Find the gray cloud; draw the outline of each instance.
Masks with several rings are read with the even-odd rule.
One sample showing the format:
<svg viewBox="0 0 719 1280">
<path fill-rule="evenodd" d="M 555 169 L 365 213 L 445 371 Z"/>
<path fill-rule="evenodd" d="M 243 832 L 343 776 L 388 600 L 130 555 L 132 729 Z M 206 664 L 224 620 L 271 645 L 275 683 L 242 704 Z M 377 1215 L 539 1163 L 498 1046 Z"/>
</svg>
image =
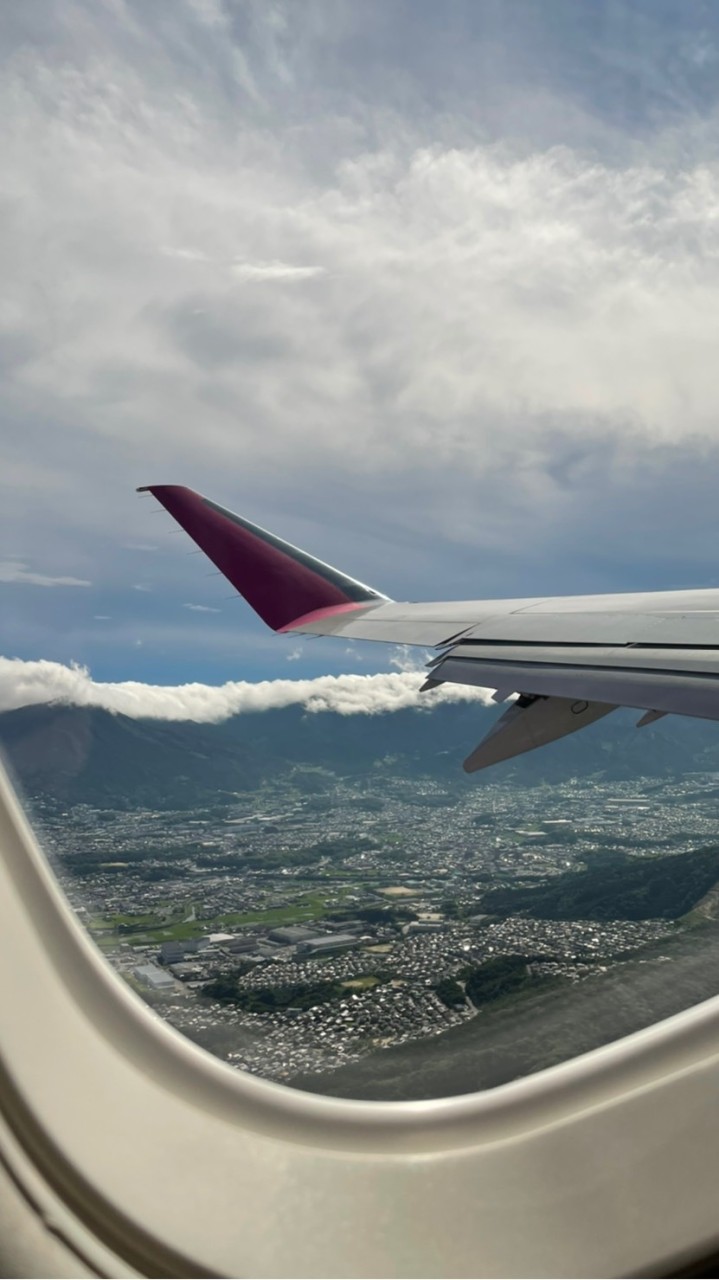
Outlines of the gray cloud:
<svg viewBox="0 0 719 1280">
<path fill-rule="evenodd" d="M 288 335 L 275 331 L 271 308 L 265 309 L 234 293 L 214 292 L 198 293 L 175 304 L 159 319 L 172 343 L 198 367 L 212 372 L 213 379 L 217 378 L 219 370 L 233 366 L 254 368 L 265 361 L 279 361 L 292 352 L 292 344 Z"/>
<path fill-rule="evenodd" d="M 299 705 L 311 712 L 332 711 L 342 715 L 374 714 L 450 702 L 490 702 L 491 691 L 461 686 L 444 686 L 426 695 L 418 691 L 426 673 L 405 671 L 372 675 L 340 675 L 301 680 L 281 679 L 257 682 L 230 682 L 217 687 L 198 683 L 175 686 L 158 686 L 138 682 L 104 683 L 94 681 L 86 668 L 47 661 L 25 661 L 0 657 L 0 712 L 24 706 L 54 702 L 78 706 L 91 706 L 137 718 L 216 723 L 234 715 Z"/>
<path fill-rule="evenodd" d="M 222 612 L 218 608 L 196 603 L 184 603 L 182 607 L 188 610 L 203 613 L 217 613 Z"/>
<path fill-rule="evenodd" d="M 161 246 L 160 252 L 166 256 L 184 261 L 195 262 L 207 262 L 211 261 L 207 254 L 200 250 L 188 248 L 167 246 Z"/>
<path fill-rule="evenodd" d="M 716 58 L 719 22 L 702 7 L 638 3 L 591 7 L 557 0 L 551 22 L 534 2 L 507 6 L 456 4 L 450 20 L 430 3 L 213 3 L 28 3 L 5 25 L 0 158 L 7 188 L 0 245 L 4 413 L 8 422 L 0 537 L 21 528 L 23 554 L 36 563 L 49 541 L 94 581 L 133 581 L 116 545 L 132 535 L 157 546 L 158 593 L 176 612 L 192 588 L 188 561 L 178 570 L 162 520 L 134 506 L 137 482 L 187 481 L 396 595 L 530 593 L 540 573 L 555 591 L 588 560 L 598 588 L 621 585 L 616 576 L 678 558 L 690 566 L 705 563 L 719 408 L 712 339 L 719 320 L 719 184 Z"/>
</svg>

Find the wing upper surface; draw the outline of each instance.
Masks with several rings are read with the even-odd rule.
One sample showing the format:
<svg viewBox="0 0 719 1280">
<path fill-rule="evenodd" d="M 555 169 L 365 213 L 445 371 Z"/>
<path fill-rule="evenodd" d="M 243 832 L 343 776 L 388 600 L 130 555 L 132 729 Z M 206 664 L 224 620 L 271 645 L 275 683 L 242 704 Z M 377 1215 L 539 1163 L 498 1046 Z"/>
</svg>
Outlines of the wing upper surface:
<svg viewBox="0 0 719 1280">
<path fill-rule="evenodd" d="M 178 486 L 149 486 L 151 491 L 270 626 L 279 631 L 438 648 L 427 687 L 449 682 L 517 691 L 529 699 L 526 704 L 503 716 L 491 747 L 476 750 L 470 758 L 474 769 L 566 734 L 622 705 L 654 713 L 676 713 L 719 720 L 719 589 L 400 604 L 198 494 Z"/>
<path fill-rule="evenodd" d="M 430 646 L 445 645 L 459 638 L 516 643 L 633 645 L 642 644 L 708 647 L 719 646 L 719 589 L 685 592 L 612 594 L 589 597 L 566 597 L 450 602 L 373 604 L 346 615 L 314 617 L 311 613 L 283 629 L 319 635 L 341 635 L 348 638 Z"/>
<path fill-rule="evenodd" d="M 515 691 L 547 698 L 580 699 L 593 703 L 719 719 L 719 591 L 705 591 L 639 595 L 529 601 L 464 602 L 454 608 L 444 605 L 379 605 L 364 613 L 326 619 L 311 631 L 357 639 L 382 639 L 400 643 L 439 647 L 442 653 L 430 663 L 432 684 L 449 682 Z"/>
</svg>

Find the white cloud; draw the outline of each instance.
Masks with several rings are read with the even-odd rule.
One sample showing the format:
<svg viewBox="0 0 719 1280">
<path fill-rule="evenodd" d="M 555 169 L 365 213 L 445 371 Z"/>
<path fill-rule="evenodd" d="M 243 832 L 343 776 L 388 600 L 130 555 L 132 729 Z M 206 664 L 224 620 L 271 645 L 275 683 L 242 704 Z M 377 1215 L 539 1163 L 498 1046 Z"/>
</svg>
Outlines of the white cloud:
<svg viewBox="0 0 719 1280">
<path fill-rule="evenodd" d="M 195 603 L 184 603 L 182 607 L 191 611 L 203 613 L 212 613 L 216 614 L 222 612 L 217 608 Z"/>
<path fill-rule="evenodd" d="M 389 664 L 401 672 L 418 674 L 425 670 L 426 664 L 429 656 L 427 651 L 406 645 L 399 645 L 394 647 L 393 653 L 389 660 Z"/>
<path fill-rule="evenodd" d="M 213 257 L 201 250 L 192 248 L 163 246 L 160 251 L 162 255 L 184 261 L 228 267 L 235 279 L 254 282 L 299 281 L 324 274 L 326 269 L 321 265 L 312 265 L 292 264 L 278 260 L 268 261 L 249 261 L 239 258 L 227 261 Z M 204 309 L 196 308 L 193 314 L 204 314 Z"/>
<path fill-rule="evenodd" d="M 28 570 L 24 562 L 11 560 L 0 561 L 0 583 L 18 583 L 48 588 L 65 587 L 81 587 L 86 588 L 93 585 L 90 581 L 69 576 L 41 574 Z"/>
<path fill-rule="evenodd" d="M 233 275 L 242 280 L 263 282 L 274 281 L 298 281 L 311 278 L 324 274 L 325 268 L 319 265 L 309 266 L 293 265 L 281 262 L 254 263 L 239 261 L 232 265 Z"/>
<path fill-rule="evenodd" d="M 418 692 L 426 673 L 384 673 L 373 675 L 339 675 L 300 680 L 279 679 L 259 682 L 229 682 L 218 687 L 195 683 L 176 686 L 159 686 L 130 681 L 114 683 L 95 682 L 86 668 L 43 660 L 30 661 L 0 657 L 0 712 L 25 706 L 52 702 L 80 706 L 98 707 L 134 718 L 217 723 L 233 715 L 298 705 L 310 712 L 329 711 L 344 715 L 381 713 L 452 702 L 491 702 L 491 691 L 468 686 L 446 685 L 428 693 Z"/>
</svg>

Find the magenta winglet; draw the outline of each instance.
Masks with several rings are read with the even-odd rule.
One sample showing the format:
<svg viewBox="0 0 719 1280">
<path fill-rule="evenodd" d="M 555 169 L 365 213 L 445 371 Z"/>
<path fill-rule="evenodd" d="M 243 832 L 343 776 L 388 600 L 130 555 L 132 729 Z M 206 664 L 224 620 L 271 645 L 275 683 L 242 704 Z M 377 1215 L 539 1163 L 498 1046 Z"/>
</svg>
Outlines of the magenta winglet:
<svg viewBox="0 0 719 1280">
<path fill-rule="evenodd" d="M 356 608 L 385 599 L 382 595 L 186 487 L 173 485 L 149 485 L 137 490 L 151 492 L 267 624 L 275 631 L 292 628 L 293 623 L 319 611 L 333 612 L 342 608 Z"/>
</svg>

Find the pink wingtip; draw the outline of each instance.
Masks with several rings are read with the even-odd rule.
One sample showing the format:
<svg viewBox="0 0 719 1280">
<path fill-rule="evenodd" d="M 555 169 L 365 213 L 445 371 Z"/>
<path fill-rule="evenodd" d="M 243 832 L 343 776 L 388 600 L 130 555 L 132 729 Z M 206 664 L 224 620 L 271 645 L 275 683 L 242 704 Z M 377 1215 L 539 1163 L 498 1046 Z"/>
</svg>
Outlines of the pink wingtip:
<svg viewBox="0 0 719 1280">
<path fill-rule="evenodd" d="M 288 633 L 296 630 L 300 630 L 311 623 L 323 621 L 333 616 L 367 608 L 368 602 L 359 601 L 322 608 L 314 610 L 277 629 L 279 633 Z"/>
<path fill-rule="evenodd" d="M 274 630 L 291 629 L 293 623 L 319 611 L 361 607 L 384 598 L 373 590 L 188 488 L 176 485 L 150 485 L 138 490 L 151 492 L 270 627 Z"/>
</svg>

